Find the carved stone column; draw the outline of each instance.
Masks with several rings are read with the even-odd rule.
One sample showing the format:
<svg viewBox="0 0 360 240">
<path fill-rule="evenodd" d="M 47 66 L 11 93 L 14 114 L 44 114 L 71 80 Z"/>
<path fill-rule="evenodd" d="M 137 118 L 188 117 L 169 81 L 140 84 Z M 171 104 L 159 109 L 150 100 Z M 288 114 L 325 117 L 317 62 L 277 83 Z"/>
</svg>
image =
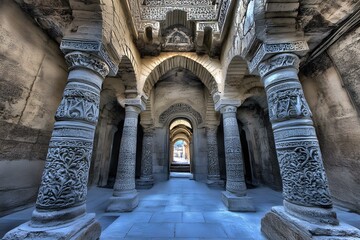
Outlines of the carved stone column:
<svg viewBox="0 0 360 240">
<path fill-rule="evenodd" d="M 137 137 L 137 133 L 138 117 L 141 110 L 138 106 L 128 105 L 125 108 L 125 117 L 123 130 L 119 154 L 118 166 L 114 188 L 113 196 L 110 200 L 110 204 L 107 209 L 107 211 L 125 212 L 130 211 L 137 207 L 139 202 L 138 193 L 135 188 L 135 178 L 136 156 Z"/>
<path fill-rule="evenodd" d="M 237 107 L 228 105 L 221 108 L 221 112 L 223 116 L 224 137 L 226 169 L 227 176 L 226 185 L 226 191 L 222 193 L 222 199 L 224 203 L 230 211 L 255 211 L 251 198 L 246 196 L 246 186 L 244 176 L 244 172 L 242 151 L 241 147 L 240 138 L 236 116 Z"/>
<path fill-rule="evenodd" d="M 142 149 L 141 170 L 141 174 L 140 179 L 136 182 L 138 190 L 139 189 L 151 189 L 154 183 L 153 174 L 153 158 L 152 160 L 153 152 L 153 137 L 154 129 L 152 128 L 144 128 L 143 142 Z"/>
<path fill-rule="evenodd" d="M 304 95 L 298 76 L 299 58 L 294 54 L 278 54 L 260 64 L 258 69 L 266 90 L 267 96 L 270 120 L 273 128 L 277 155 L 283 184 L 283 194 L 284 198 L 283 207 L 275 207 L 262 219 L 262 231 L 271 239 L 278 239 L 282 236 L 292 233 L 302 237 L 297 239 L 311 239 L 307 235 L 326 236 L 346 236 L 346 229 L 335 225 L 339 224 L 335 213 L 332 208 L 332 202 L 329 190 L 328 183 L 322 160 L 321 152 L 312 119 L 312 115 Z"/>
<path fill-rule="evenodd" d="M 3 239 L 98 239 L 102 228 L 95 220 L 95 214 L 86 214 L 86 205 L 88 174 L 91 160 L 95 130 L 99 114 L 100 92 L 104 78 L 109 72 L 109 67 L 104 61 L 90 54 L 76 51 L 69 53 L 65 56 L 70 71 L 62 99 L 55 116 L 56 121 L 50 142 L 35 209 L 33 212 L 31 220 L 8 233 Z"/>
<path fill-rule="evenodd" d="M 209 126 L 206 128 L 207 138 L 207 146 L 208 168 L 207 185 L 210 187 L 223 187 L 225 182 L 220 179 L 220 171 L 218 155 L 217 133 L 218 126 L 214 125 L 216 126 Z"/>
</svg>

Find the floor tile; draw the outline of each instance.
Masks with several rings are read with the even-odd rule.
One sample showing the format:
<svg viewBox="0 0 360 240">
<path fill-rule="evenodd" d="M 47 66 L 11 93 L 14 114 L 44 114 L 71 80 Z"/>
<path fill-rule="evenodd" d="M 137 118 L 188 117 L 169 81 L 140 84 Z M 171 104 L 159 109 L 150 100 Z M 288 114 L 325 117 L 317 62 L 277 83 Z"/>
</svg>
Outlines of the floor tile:
<svg viewBox="0 0 360 240">
<path fill-rule="evenodd" d="M 223 228 L 221 224 L 211 223 L 178 223 L 180 224 L 176 224 L 175 236 L 178 237 L 189 237 L 208 238 L 227 238 L 227 235 Z"/>
<path fill-rule="evenodd" d="M 173 223 L 135 223 L 126 236 L 126 238 L 129 237 L 150 238 L 161 237 L 166 238 L 170 237 L 174 237 L 175 228 L 175 224 Z"/>
</svg>

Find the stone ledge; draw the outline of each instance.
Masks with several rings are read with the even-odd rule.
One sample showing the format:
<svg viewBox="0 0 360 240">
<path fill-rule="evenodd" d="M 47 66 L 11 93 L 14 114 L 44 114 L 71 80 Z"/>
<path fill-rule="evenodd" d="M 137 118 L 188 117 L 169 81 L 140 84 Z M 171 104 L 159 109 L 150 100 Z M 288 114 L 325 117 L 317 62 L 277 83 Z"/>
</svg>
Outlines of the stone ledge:
<svg viewBox="0 0 360 240">
<path fill-rule="evenodd" d="M 126 196 L 116 197 L 114 196 L 110 198 L 110 203 L 106 210 L 108 212 L 130 212 L 137 207 L 139 203 L 139 199 L 138 194 L 136 191 L 135 193 L 127 194 Z"/>
<path fill-rule="evenodd" d="M 243 196 L 244 197 L 239 197 L 227 191 L 223 191 L 222 194 L 222 200 L 225 205 L 228 209 L 229 211 L 240 212 L 255 212 L 256 210 L 251 197 Z"/>
<path fill-rule="evenodd" d="M 350 225 L 342 223 L 336 226 L 332 225 L 324 224 L 313 224 L 303 220 L 297 218 L 290 215 L 286 212 L 282 206 L 273 207 L 270 212 L 266 214 L 264 218 L 261 221 L 261 230 L 270 240 L 274 239 L 275 240 L 303 240 L 316 239 L 320 240 L 331 239 L 349 239 L 360 239 L 360 230 Z"/>
<path fill-rule="evenodd" d="M 2 239 L 5 240 L 23 239 L 34 240 L 63 239 L 80 240 L 95 240 L 99 239 L 101 232 L 101 227 L 99 223 L 95 220 L 95 214 L 91 213 L 92 214 L 87 214 L 69 223 L 63 225 L 59 225 L 54 227 L 32 227 L 30 221 L 23 224 L 12 230 L 5 235 Z"/>
</svg>

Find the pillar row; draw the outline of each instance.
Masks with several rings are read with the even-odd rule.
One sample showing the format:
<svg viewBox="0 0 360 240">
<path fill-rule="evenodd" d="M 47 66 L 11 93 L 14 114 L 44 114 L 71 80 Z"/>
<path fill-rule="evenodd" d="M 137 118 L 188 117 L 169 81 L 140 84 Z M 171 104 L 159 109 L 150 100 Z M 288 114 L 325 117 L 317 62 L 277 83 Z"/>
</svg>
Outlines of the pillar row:
<svg viewBox="0 0 360 240">
<path fill-rule="evenodd" d="M 123 130 L 119 154 L 118 165 L 115 183 L 114 186 L 113 196 L 110 200 L 111 202 L 106 211 L 115 211 L 120 212 L 127 211 L 131 211 L 137 206 L 139 201 L 137 192 L 135 188 L 136 153 L 137 141 L 137 135 L 138 117 L 141 110 L 139 107 L 129 105 L 125 107 L 125 117 Z"/>
<path fill-rule="evenodd" d="M 306 220 L 322 222 L 322 223 L 339 224 L 335 214 L 332 210 L 332 202 L 329 190 L 327 177 L 324 169 L 321 152 L 312 119 L 312 114 L 305 98 L 301 84 L 298 77 L 299 58 L 294 54 L 279 54 L 260 64 L 258 68 L 266 90 L 269 112 L 269 117 L 273 127 L 277 155 L 283 184 L 284 208 L 288 213 Z"/>
</svg>

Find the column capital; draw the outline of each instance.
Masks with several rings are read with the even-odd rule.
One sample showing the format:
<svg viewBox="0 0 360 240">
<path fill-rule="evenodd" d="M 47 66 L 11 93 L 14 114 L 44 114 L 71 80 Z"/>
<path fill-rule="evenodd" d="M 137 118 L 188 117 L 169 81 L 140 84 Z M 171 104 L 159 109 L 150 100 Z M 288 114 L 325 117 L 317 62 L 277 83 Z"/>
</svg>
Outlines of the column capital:
<svg viewBox="0 0 360 240">
<path fill-rule="evenodd" d="M 273 55 L 283 53 L 292 53 L 300 56 L 304 56 L 306 54 L 309 49 L 307 42 L 304 40 L 298 40 L 300 41 L 296 41 L 277 43 L 262 43 L 254 55 L 254 56 L 248 63 L 249 68 L 249 72 L 253 74 L 257 73 L 258 68 L 261 62 L 272 57 Z"/>
<path fill-rule="evenodd" d="M 220 111 L 222 114 L 227 113 L 236 113 L 237 111 L 238 106 L 230 105 L 226 105 L 222 107 L 221 107 Z"/>
<path fill-rule="evenodd" d="M 146 104 L 142 96 L 139 96 L 135 98 L 129 98 L 121 100 L 120 104 L 126 108 L 128 106 L 132 106 L 136 107 L 140 109 L 140 111 L 145 111 L 146 109 Z"/>
<path fill-rule="evenodd" d="M 221 111 L 219 112 L 223 113 L 221 112 L 224 107 L 231 106 L 236 107 L 236 108 L 240 106 L 241 104 L 241 100 L 235 99 L 221 99 L 216 103 L 215 104 L 215 110 L 217 111 Z"/>
<path fill-rule="evenodd" d="M 260 63 L 258 67 L 258 71 L 260 75 L 262 78 L 271 73 L 277 70 L 284 68 L 295 68 L 297 73 L 299 69 L 300 60 L 298 56 L 294 54 L 290 53 L 284 53 L 282 54 L 278 54 L 272 57 L 271 58 Z"/>
<path fill-rule="evenodd" d="M 114 51 L 107 49 L 101 41 L 89 40 L 77 39 L 63 38 L 60 45 L 60 48 L 63 53 L 66 54 L 76 51 L 78 51 L 89 54 L 95 56 L 105 62 L 109 70 L 108 74 L 111 76 L 115 76 L 118 71 L 118 64 L 121 60 Z"/>
<path fill-rule="evenodd" d="M 104 61 L 97 57 L 93 55 L 83 52 L 78 51 L 74 51 L 67 54 L 65 56 L 66 61 L 69 67 L 69 71 L 78 68 L 86 68 L 91 70 L 97 73 L 103 77 L 101 78 L 105 78 L 109 73 L 109 68 L 107 64 Z"/>
</svg>

